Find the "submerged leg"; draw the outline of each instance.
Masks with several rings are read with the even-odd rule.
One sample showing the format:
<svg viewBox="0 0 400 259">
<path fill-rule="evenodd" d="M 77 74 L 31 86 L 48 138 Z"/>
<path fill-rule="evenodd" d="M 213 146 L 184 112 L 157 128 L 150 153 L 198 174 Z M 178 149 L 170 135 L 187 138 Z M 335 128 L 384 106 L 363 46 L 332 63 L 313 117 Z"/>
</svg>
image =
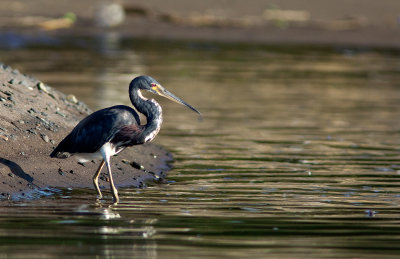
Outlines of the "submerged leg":
<svg viewBox="0 0 400 259">
<path fill-rule="evenodd" d="M 102 160 L 94 176 L 93 177 L 93 183 L 98 194 L 98 199 L 101 199 L 102 198 L 102 194 L 99 187 L 98 183 L 98 179 L 101 171 L 105 163 L 105 162 L 106 161 Z"/>
</svg>

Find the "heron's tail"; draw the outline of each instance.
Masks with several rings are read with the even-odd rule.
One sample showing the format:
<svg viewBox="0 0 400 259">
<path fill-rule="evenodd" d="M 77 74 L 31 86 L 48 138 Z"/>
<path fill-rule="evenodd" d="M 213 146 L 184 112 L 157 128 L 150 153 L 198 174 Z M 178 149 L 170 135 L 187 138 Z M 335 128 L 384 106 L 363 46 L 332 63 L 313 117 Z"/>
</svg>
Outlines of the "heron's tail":
<svg viewBox="0 0 400 259">
<path fill-rule="evenodd" d="M 58 146 L 51 152 L 50 157 L 53 158 L 67 158 L 71 156 L 71 154 L 70 153 L 65 151 L 64 145 L 65 139 L 64 140 L 60 142 Z"/>
</svg>

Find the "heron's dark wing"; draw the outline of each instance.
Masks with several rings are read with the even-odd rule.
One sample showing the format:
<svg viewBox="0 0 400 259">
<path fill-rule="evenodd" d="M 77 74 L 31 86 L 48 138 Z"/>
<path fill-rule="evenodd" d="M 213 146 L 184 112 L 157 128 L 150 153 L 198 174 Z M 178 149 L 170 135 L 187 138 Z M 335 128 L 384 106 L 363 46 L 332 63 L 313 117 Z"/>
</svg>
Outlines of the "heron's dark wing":
<svg viewBox="0 0 400 259">
<path fill-rule="evenodd" d="M 127 148 L 125 147 L 141 144 L 143 144 L 142 137 L 143 130 L 143 126 L 135 125 L 126 125 L 116 132 L 114 136 L 111 140 L 110 142 L 115 146 L 117 150 Z"/>
<path fill-rule="evenodd" d="M 118 131 L 128 125 L 140 125 L 139 117 L 133 109 L 127 106 L 118 105 L 100 110 L 93 113 L 78 123 L 78 124 L 67 137 L 65 137 L 51 154 L 50 157 L 59 157 L 58 153 L 92 153 L 96 152 L 107 142 L 111 140 Z"/>
</svg>

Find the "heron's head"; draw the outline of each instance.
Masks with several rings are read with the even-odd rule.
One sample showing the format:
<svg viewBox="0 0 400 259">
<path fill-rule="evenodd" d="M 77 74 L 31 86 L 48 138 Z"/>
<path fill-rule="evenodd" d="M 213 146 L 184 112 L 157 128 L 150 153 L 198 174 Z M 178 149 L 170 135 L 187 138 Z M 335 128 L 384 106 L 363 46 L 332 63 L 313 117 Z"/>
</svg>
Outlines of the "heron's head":
<svg viewBox="0 0 400 259">
<path fill-rule="evenodd" d="M 165 97 L 175 102 L 183 105 L 189 108 L 194 111 L 200 115 L 202 114 L 196 109 L 195 108 L 184 101 L 167 90 L 158 82 L 153 78 L 149 76 L 143 75 L 144 76 L 140 76 L 133 79 L 130 85 L 130 90 L 133 90 L 134 88 L 151 92 L 151 93 Z"/>
</svg>

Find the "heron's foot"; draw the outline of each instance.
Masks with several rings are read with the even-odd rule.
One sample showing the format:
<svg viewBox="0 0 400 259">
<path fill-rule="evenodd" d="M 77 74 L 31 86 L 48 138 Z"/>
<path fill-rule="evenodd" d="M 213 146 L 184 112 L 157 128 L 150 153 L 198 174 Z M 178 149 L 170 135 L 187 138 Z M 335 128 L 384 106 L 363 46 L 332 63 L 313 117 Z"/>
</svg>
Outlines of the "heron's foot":
<svg viewBox="0 0 400 259">
<path fill-rule="evenodd" d="M 120 203 L 118 202 L 120 201 L 118 196 L 118 194 L 117 196 L 113 196 L 113 200 L 114 204 Z"/>
<path fill-rule="evenodd" d="M 119 201 L 119 197 L 118 192 L 116 188 L 113 188 L 112 191 L 113 198 L 114 204 L 118 203 Z"/>
</svg>

